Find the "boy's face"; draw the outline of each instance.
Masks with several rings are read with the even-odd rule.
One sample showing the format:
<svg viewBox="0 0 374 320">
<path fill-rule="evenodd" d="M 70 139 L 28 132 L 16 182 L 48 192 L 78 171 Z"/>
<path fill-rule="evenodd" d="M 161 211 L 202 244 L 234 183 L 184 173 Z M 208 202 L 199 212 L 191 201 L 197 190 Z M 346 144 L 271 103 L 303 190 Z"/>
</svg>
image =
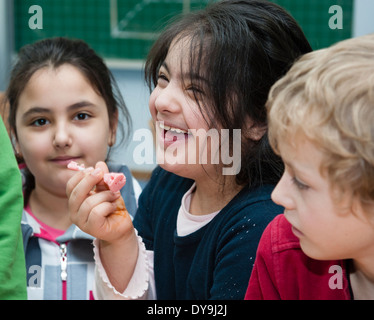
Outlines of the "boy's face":
<svg viewBox="0 0 374 320">
<path fill-rule="evenodd" d="M 297 138 L 294 145 L 289 144 L 289 141 L 280 141 L 279 150 L 285 165 L 285 172 L 272 194 L 273 201 L 285 208 L 285 217 L 291 223 L 293 232 L 300 240 L 301 247 L 305 254 L 315 259 L 321 260 L 352 259 L 373 255 L 374 231 L 373 226 L 369 222 L 362 210 L 352 212 L 351 197 L 342 197 L 340 202 L 334 201 L 333 190 L 338 190 L 331 188 L 327 175 L 321 175 L 321 164 L 323 164 L 323 154 L 316 145 L 304 138 Z"/>
</svg>

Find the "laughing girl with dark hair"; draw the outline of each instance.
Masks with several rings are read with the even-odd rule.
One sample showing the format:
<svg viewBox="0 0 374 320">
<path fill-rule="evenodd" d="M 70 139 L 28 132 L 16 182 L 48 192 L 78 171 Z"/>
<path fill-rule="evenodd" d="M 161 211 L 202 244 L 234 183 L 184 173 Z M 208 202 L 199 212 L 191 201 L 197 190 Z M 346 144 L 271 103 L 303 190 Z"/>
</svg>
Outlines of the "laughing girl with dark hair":
<svg viewBox="0 0 374 320">
<path fill-rule="evenodd" d="M 265 227 L 282 209 L 271 202 L 270 193 L 282 174 L 283 166 L 281 160 L 272 152 L 267 139 L 266 99 L 272 84 L 282 76 L 299 56 L 312 50 L 299 26 L 282 8 L 267 1 L 232 0 L 217 2 L 200 11 L 188 13 L 172 23 L 159 37 L 150 52 L 145 66 L 146 78 L 152 91 L 149 106 L 157 131 L 156 140 L 158 155 L 163 154 L 166 159 L 175 156 L 174 161 L 160 161 L 139 200 L 139 207 L 133 224 L 110 214 L 113 209 L 109 203 L 117 199 L 115 195 L 103 192 L 92 196 L 87 196 L 88 191 L 102 180 L 102 174 L 108 170 L 104 164 L 97 164 L 95 175 L 79 173 L 68 182 L 67 192 L 70 196 L 70 209 L 72 220 L 87 232 L 95 235 L 97 270 L 96 285 L 98 297 L 114 298 L 183 299 L 243 299 L 249 278 L 259 239 Z M 199 163 L 202 153 L 214 148 L 215 144 L 199 143 L 196 133 L 199 129 L 207 132 L 212 129 L 219 131 L 229 130 L 231 137 L 235 129 L 241 132 L 240 138 L 225 145 L 221 142 L 213 152 L 233 151 L 237 142 L 241 150 L 240 167 L 235 175 L 223 175 L 227 165 L 224 161 Z M 188 155 L 182 149 L 196 152 Z"/>
</svg>

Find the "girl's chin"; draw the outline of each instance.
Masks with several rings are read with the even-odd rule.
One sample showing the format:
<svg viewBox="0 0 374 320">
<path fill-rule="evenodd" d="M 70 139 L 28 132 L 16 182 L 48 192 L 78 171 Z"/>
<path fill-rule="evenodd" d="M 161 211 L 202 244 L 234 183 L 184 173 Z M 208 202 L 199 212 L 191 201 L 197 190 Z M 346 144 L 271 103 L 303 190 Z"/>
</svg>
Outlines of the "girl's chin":
<svg viewBox="0 0 374 320">
<path fill-rule="evenodd" d="M 191 168 L 195 165 L 186 164 L 176 163 L 158 162 L 158 165 L 162 168 L 167 171 L 175 174 L 182 177 L 195 180 L 194 179 L 194 174 L 192 174 L 196 172 L 196 169 Z"/>
</svg>

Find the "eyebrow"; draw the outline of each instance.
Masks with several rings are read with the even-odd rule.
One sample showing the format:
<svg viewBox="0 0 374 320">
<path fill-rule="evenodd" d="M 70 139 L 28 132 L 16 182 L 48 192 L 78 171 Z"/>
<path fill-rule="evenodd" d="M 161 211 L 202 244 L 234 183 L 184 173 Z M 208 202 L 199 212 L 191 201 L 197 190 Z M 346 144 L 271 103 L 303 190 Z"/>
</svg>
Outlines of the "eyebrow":
<svg viewBox="0 0 374 320">
<path fill-rule="evenodd" d="M 296 166 L 292 163 L 288 161 L 286 161 L 282 158 L 284 165 L 288 166 L 288 167 L 294 171 L 298 171 L 300 172 L 302 168 L 299 168 L 296 164 Z"/>
<path fill-rule="evenodd" d="M 208 85 L 209 85 L 209 81 L 205 78 L 203 77 L 199 74 L 193 73 L 194 74 L 190 74 L 190 79 L 197 80 L 203 82 Z"/>
<path fill-rule="evenodd" d="M 35 114 L 36 114 L 44 113 L 49 114 L 53 112 L 48 108 L 41 107 L 37 106 L 35 106 L 30 109 L 23 114 L 22 118 L 25 119 Z M 79 109 L 83 107 L 94 107 L 96 106 L 92 103 L 88 101 L 82 101 L 73 104 L 68 107 L 68 111 L 73 111 Z"/>
<path fill-rule="evenodd" d="M 168 71 L 170 71 L 168 66 L 166 62 L 164 61 L 163 61 L 160 67 L 160 68 L 163 67 L 165 68 L 168 73 L 170 72 Z"/>
<path fill-rule="evenodd" d="M 284 164 L 292 170 L 295 174 L 299 176 L 303 179 L 309 180 L 312 176 L 313 178 L 313 173 L 310 168 L 303 166 L 299 166 L 296 162 L 296 166 L 292 164 L 288 161 L 284 161 L 283 159 Z"/>
</svg>

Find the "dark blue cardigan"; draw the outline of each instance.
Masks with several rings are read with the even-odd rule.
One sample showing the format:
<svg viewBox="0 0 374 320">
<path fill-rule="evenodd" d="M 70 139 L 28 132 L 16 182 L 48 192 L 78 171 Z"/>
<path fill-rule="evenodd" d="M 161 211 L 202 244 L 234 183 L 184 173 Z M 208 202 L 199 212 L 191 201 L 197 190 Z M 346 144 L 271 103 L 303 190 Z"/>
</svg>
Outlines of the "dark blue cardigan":
<svg viewBox="0 0 374 320">
<path fill-rule="evenodd" d="M 191 186 L 194 181 L 177 176 L 158 167 L 154 171 L 150 181 L 139 198 L 139 207 L 134 220 L 134 225 L 143 239 L 147 250 L 154 250 L 154 267 L 157 299 L 243 299 L 245 293 L 255 258 L 258 242 L 267 224 L 278 214 L 284 210 L 272 202 L 270 196 L 273 186 L 265 186 L 252 190 L 245 188 L 208 224 L 190 235 L 179 237 L 176 233 L 176 220 L 182 197 Z"/>
</svg>

